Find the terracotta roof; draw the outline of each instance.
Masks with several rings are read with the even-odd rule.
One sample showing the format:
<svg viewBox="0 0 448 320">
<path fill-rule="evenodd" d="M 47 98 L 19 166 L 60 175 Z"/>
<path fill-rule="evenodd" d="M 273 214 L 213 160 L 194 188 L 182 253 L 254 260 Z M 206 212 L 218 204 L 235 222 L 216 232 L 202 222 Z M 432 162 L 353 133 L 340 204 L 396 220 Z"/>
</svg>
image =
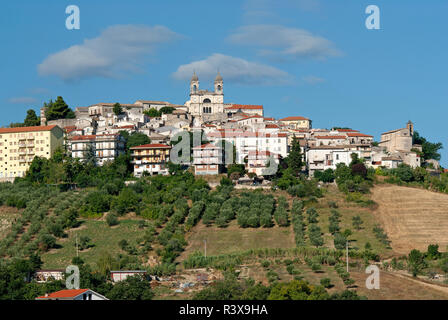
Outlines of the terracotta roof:
<svg viewBox="0 0 448 320">
<path fill-rule="evenodd" d="M 315 138 L 320 139 L 346 139 L 346 136 L 340 136 L 332 135 L 329 135 L 325 136 L 315 136 Z"/>
<path fill-rule="evenodd" d="M 309 119 L 304 117 L 298 116 L 290 116 L 292 117 L 288 117 L 281 119 L 278 120 L 281 121 L 290 121 L 305 120 L 309 120 Z"/>
<path fill-rule="evenodd" d="M 226 107 L 225 109 L 248 109 L 246 110 L 253 109 L 263 109 L 263 106 L 261 105 L 248 105 L 234 104 L 230 107 Z"/>
<path fill-rule="evenodd" d="M 98 135 L 77 135 L 69 138 L 69 140 L 93 140 L 97 138 L 106 137 L 110 136 L 110 137 L 114 136 L 115 137 L 120 135 L 118 134 L 100 134 Z"/>
<path fill-rule="evenodd" d="M 198 146 L 192 148 L 194 149 L 219 149 L 221 148 L 210 143 L 207 144 L 205 144 Z"/>
<path fill-rule="evenodd" d="M 144 100 L 138 100 L 135 102 L 138 102 L 150 104 L 168 105 L 172 104 L 171 103 L 164 101 L 160 101 Z"/>
<path fill-rule="evenodd" d="M 171 148 L 171 146 L 164 144 L 144 144 L 146 145 L 142 145 L 129 148 L 132 149 L 143 149 L 160 148 Z"/>
<path fill-rule="evenodd" d="M 267 121 L 274 121 L 275 119 L 271 117 L 265 117 L 264 120 Z"/>
<path fill-rule="evenodd" d="M 56 127 L 59 127 L 56 125 L 51 125 L 47 126 L 35 126 L 25 127 L 5 128 L 0 128 L 0 134 L 5 133 L 17 133 L 26 132 L 45 131 L 50 131 Z"/>
<path fill-rule="evenodd" d="M 221 132 L 210 132 L 207 137 L 215 137 L 220 138 L 220 137 L 224 138 L 233 137 L 274 137 L 272 138 L 281 137 L 287 137 L 286 133 L 281 133 L 275 134 L 251 132 L 231 131 L 225 131 Z"/>
<path fill-rule="evenodd" d="M 48 294 L 47 296 L 40 296 L 35 299 L 46 299 L 65 298 L 75 298 L 75 297 L 80 295 L 80 294 L 84 293 L 90 289 L 65 289 L 67 290 L 62 290 Z"/>
<path fill-rule="evenodd" d="M 369 135 L 357 132 L 347 132 L 347 134 L 346 132 L 347 136 L 352 137 L 374 137 L 371 135 Z"/>
<path fill-rule="evenodd" d="M 335 131 L 342 132 L 359 132 L 359 130 L 347 129 L 335 129 Z"/>
<path fill-rule="evenodd" d="M 266 128 L 279 128 L 279 126 L 275 124 L 268 124 L 267 123 Z"/>
<path fill-rule="evenodd" d="M 88 107 L 99 106 L 113 106 L 116 104 L 114 103 L 98 103 L 96 104 L 91 105 Z M 134 104 L 130 104 L 118 103 L 123 107 L 136 107 L 141 108 L 142 106 Z"/>
<path fill-rule="evenodd" d="M 126 125 L 122 126 L 118 126 L 114 128 L 121 129 L 129 129 L 127 128 L 131 129 L 134 129 L 135 127 L 135 125 Z"/>
</svg>

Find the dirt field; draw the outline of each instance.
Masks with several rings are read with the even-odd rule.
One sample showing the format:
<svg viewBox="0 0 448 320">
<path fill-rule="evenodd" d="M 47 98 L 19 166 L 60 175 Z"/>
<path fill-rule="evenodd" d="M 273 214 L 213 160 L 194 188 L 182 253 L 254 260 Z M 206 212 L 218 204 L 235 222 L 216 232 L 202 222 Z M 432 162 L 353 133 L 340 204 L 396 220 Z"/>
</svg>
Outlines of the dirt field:
<svg viewBox="0 0 448 320">
<path fill-rule="evenodd" d="M 381 223 L 390 240 L 392 241 L 391 245 L 395 253 L 400 255 L 407 254 L 413 249 L 426 250 L 429 244 L 438 244 L 441 251 L 445 251 L 448 244 L 448 195 L 428 191 L 421 189 L 387 185 L 382 186 L 376 186 L 372 191 L 372 200 L 378 203 L 379 207 L 373 213 Z"/>
</svg>

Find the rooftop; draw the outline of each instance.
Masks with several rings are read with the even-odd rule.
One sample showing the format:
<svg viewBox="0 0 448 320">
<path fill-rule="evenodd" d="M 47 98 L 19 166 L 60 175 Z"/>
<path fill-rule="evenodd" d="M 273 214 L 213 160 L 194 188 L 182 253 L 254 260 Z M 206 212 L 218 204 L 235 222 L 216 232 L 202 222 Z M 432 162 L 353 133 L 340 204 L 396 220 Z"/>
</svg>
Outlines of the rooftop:
<svg viewBox="0 0 448 320">
<path fill-rule="evenodd" d="M 284 119 L 279 119 L 279 121 L 291 121 L 304 120 L 308 120 L 310 119 L 300 116 L 289 116 L 291 117 L 282 118 Z"/>
<path fill-rule="evenodd" d="M 146 145 L 142 145 L 129 148 L 132 150 L 135 149 L 146 149 L 163 148 L 171 148 L 171 146 L 164 144 L 144 144 Z"/>
<path fill-rule="evenodd" d="M 88 291 L 90 289 L 65 289 L 67 290 L 62 290 L 58 291 L 42 296 L 37 297 L 36 299 L 59 299 L 70 298 L 74 298 Z"/>
<path fill-rule="evenodd" d="M 0 134 L 5 133 L 17 133 L 26 132 L 45 131 L 50 131 L 55 128 L 59 126 L 56 125 L 51 125 L 47 126 L 35 126 L 25 127 L 5 128 L 0 128 Z"/>
</svg>

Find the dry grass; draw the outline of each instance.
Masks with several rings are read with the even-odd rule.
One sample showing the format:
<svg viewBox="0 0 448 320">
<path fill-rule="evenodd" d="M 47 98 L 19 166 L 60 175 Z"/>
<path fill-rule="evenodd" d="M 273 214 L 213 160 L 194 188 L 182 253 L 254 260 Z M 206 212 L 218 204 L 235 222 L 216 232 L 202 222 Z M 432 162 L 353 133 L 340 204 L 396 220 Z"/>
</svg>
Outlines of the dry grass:
<svg viewBox="0 0 448 320">
<path fill-rule="evenodd" d="M 381 223 L 390 240 L 394 252 L 400 255 L 407 254 L 413 249 L 426 250 L 429 244 L 439 244 L 440 249 L 445 250 L 448 244 L 448 195 L 428 191 L 421 189 L 389 185 L 381 185 L 372 189 L 372 199 L 379 204 L 378 209 L 374 211 L 375 216 Z"/>
<path fill-rule="evenodd" d="M 295 242 L 292 227 L 281 227 L 275 226 L 271 228 L 240 228 L 237 224 L 236 220 L 232 220 L 227 228 L 220 228 L 214 225 L 209 227 L 205 226 L 201 220 L 192 230 L 187 238 L 188 246 L 179 259 L 181 261 L 194 251 L 199 250 L 204 251 L 204 240 L 207 240 L 207 255 L 215 255 L 224 254 L 251 249 L 262 248 L 295 248 Z"/>
</svg>

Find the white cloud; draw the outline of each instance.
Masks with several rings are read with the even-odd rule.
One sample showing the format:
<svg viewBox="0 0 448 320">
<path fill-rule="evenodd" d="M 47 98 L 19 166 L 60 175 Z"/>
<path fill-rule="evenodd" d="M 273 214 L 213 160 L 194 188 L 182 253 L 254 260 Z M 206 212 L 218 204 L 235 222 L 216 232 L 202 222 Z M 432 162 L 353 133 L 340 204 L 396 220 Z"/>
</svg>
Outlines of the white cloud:
<svg viewBox="0 0 448 320">
<path fill-rule="evenodd" d="M 38 100 L 32 97 L 13 97 L 8 100 L 8 102 L 14 104 L 29 104 L 34 103 Z"/>
<path fill-rule="evenodd" d="M 137 72 L 141 70 L 140 64 L 145 56 L 154 52 L 157 47 L 161 44 L 169 42 L 181 36 L 163 26 L 156 26 L 152 27 L 139 25 L 115 25 L 107 28 L 97 37 L 92 39 L 87 39 L 81 44 L 72 46 L 68 48 L 50 55 L 38 66 L 38 71 L 40 75 L 54 75 L 66 81 L 79 80 L 91 77 L 116 77 L 122 75 L 126 72 Z"/>
<path fill-rule="evenodd" d="M 341 55 L 341 52 L 336 48 L 332 42 L 322 37 L 315 35 L 303 29 L 292 28 L 276 25 L 264 25 L 252 25 L 240 27 L 235 33 L 229 36 L 228 41 L 237 44 L 259 47 L 259 54 L 283 60 L 292 60 L 300 58 L 307 58 L 324 59 L 328 57 Z"/>
<path fill-rule="evenodd" d="M 321 83 L 325 82 L 325 79 L 315 76 L 304 76 L 306 77 L 302 77 L 302 80 L 307 83 L 312 85 Z"/>
<path fill-rule="evenodd" d="M 216 53 L 203 60 L 195 61 L 178 67 L 177 71 L 172 74 L 175 79 L 184 80 L 190 79 L 194 70 L 200 79 L 210 79 L 214 78 L 219 70 L 225 82 L 229 82 L 252 85 L 272 85 L 285 84 L 291 81 L 292 77 L 286 72 L 270 66 L 248 61 L 241 58 L 234 57 Z"/>
</svg>

